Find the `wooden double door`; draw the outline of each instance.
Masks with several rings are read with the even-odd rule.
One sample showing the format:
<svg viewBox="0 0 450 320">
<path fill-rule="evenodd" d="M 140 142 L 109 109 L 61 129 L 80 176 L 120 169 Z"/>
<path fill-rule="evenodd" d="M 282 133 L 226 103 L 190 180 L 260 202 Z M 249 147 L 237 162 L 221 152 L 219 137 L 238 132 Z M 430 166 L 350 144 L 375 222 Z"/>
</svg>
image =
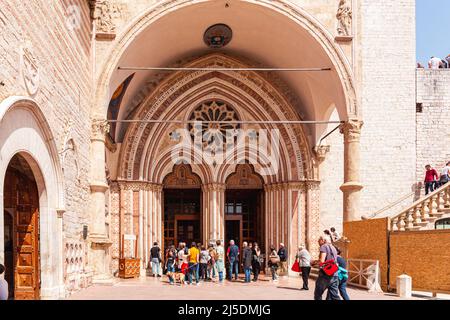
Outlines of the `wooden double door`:
<svg viewBox="0 0 450 320">
<path fill-rule="evenodd" d="M 26 164 L 25 159 L 20 159 L 23 160 L 14 162 L 14 166 L 8 168 L 6 175 L 4 187 L 4 233 L 6 278 L 9 284 L 10 294 L 10 298 L 21 300 L 34 300 L 40 298 L 40 267 L 39 228 L 39 202 L 37 186 L 30 168 L 23 168 Z"/>
</svg>

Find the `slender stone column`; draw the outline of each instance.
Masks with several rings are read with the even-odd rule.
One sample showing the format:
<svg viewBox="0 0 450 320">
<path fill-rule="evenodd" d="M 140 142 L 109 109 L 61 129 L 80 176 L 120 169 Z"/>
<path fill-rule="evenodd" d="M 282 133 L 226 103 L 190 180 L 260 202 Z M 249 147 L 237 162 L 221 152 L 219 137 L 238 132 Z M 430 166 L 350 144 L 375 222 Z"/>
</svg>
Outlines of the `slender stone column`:
<svg viewBox="0 0 450 320">
<path fill-rule="evenodd" d="M 361 214 L 359 211 L 359 203 L 360 191 L 364 188 L 360 182 L 360 141 L 361 129 L 363 125 L 362 121 L 355 119 L 351 119 L 340 127 L 341 133 L 344 134 L 344 183 L 341 188 L 343 195 L 344 222 L 360 220 Z"/>
<path fill-rule="evenodd" d="M 311 180 L 305 182 L 306 198 L 306 219 L 305 223 L 306 235 L 306 244 L 309 251 L 314 259 L 318 258 L 319 249 L 318 240 L 321 233 L 320 226 L 320 181 L 315 181 Z"/>
<path fill-rule="evenodd" d="M 106 198 L 105 193 L 108 188 L 106 180 L 105 165 L 105 136 L 109 130 L 109 124 L 103 120 L 93 119 L 92 123 L 91 148 L 91 156 L 90 187 L 91 192 L 90 213 L 90 222 L 89 239 L 91 243 L 91 260 L 94 270 L 93 283 L 111 283 L 112 279 L 108 264 L 109 248 L 112 243 L 107 236 L 105 210 Z"/>
<path fill-rule="evenodd" d="M 224 241 L 224 220 L 225 218 L 224 213 L 225 191 L 225 184 L 215 183 L 202 185 L 203 199 L 203 216 L 202 220 L 203 230 L 203 239 L 206 244 L 218 240 Z"/>
</svg>

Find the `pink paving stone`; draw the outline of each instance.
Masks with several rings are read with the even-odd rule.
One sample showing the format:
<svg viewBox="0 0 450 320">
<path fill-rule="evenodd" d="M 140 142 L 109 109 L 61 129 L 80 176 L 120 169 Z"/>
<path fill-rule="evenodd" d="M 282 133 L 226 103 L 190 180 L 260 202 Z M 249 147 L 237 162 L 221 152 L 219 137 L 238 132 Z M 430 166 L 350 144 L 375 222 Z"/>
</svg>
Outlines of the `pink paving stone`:
<svg viewBox="0 0 450 320">
<path fill-rule="evenodd" d="M 294 277 L 282 277 L 279 282 L 272 282 L 269 277 L 261 277 L 261 280 L 256 283 L 245 284 L 242 280 L 231 283 L 227 281 L 222 284 L 207 282 L 202 282 L 199 286 L 193 285 L 169 285 L 166 277 L 160 278 L 147 277 L 141 279 L 119 280 L 114 286 L 107 286 L 95 285 L 74 294 L 67 299 L 72 300 L 189 300 L 193 299 L 198 300 L 313 300 L 313 293 L 315 285 L 313 280 L 310 281 L 310 291 L 301 291 L 301 279 Z M 348 288 L 348 292 L 351 299 L 356 300 L 401 300 L 393 294 L 379 293 L 369 293 L 366 291 L 352 288 Z"/>
</svg>

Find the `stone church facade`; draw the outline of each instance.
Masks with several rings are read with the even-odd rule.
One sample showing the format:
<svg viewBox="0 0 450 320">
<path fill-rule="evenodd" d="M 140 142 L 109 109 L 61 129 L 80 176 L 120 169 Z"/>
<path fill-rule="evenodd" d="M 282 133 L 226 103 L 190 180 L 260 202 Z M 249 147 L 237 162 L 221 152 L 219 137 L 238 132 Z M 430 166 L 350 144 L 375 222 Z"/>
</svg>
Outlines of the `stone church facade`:
<svg viewBox="0 0 450 320">
<path fill-rule="evenodd" d="M 282 242 L 287 246 L 291 263 L 298 245 L 305 243 L 314 253 L 321 230 L 334 226 L 341 231 L 343 222 L 369 216 L 417 189 L 422 162 L 445 163 L 445 154 L 419 157 L 418 131 L 428 123 L 416 117 L 415 22 L 415 0 L 303 0 L 289 1 L 243 0 L 205 1 L 100 0 L 28 1 L 8 0 L 0 3 L 0 158 L 0 202 L 4 212 L 0 217 L 0 260 L 7 265 L 17 298 L 58 299 L 93 283 L 113 283 L 121 256 L 141 257 L 140 274 L 146 276 L 151 245 L 156 241 L 165 247 L 180 241 L 199 241 L 206 244 L 216 240 L 258 241 L 264 249 Z M 276 171 L 265 174 L 270 158 L 263 163 L 247 161 L 256 153 L 248 145 L 236 155 L 244 160 L 226 157 L 221 163 L 208 163 L 208 157 L 175 162 L 172 157 L 181 142 L 191 141 L 194 121 L 204 121 L 209 129 L 222 133 L 231 128 L 249 132 L 278 129 L 280 140 Z M 383 214 L 393 213 L 413 200 L 412 194 Z M 264 68 L 295 68 L 303 70 L 269 70 Z M 184 130 L 190 134 L 180 136 L 177 130 Z"/>
</svg>

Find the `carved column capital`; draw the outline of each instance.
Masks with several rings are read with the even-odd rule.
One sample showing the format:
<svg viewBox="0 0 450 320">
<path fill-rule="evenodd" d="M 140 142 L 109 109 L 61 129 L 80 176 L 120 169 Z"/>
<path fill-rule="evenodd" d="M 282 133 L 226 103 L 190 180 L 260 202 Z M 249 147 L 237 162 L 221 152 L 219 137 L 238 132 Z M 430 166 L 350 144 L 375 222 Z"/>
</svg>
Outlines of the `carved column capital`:
<svg viewBox="0 0 450 320">
<path fill-rule="evenodd" d="M 92 135 L 91 140 L 98 140 L 105 141 L 105 137 L 107 133 L 109 133 L 110 127 L 109 123 L 106 120 L 94 119 L 92 121 Z"/>
<path fill-rule="evenodd" d="M 305 181 L 305 189 L 311 191 L 320 190 L 320 186 L 321 182 L 320 181 L 312 180 L 307 180 L 309 181 Z"/>
<path fill-rule="evenodd" d="M 360 140 L 361 130 L 364 123 L 361 121 L 357 119 L 349 119 L 349 120 L 341 125 L 340 130 L 341 133 L 344 134 L 344 141 L 345 143 L 354 142 L 359 142 Z"/>
<path fill-rule="evenodd" d="M 314 148 L 314 152 L 316 156 L 318 162 L 321 163 L 325 160 L 326 156 L 330 151 L 330 146 L 328 145 L 320 145 L 315 147 Z"/>
</svg>

